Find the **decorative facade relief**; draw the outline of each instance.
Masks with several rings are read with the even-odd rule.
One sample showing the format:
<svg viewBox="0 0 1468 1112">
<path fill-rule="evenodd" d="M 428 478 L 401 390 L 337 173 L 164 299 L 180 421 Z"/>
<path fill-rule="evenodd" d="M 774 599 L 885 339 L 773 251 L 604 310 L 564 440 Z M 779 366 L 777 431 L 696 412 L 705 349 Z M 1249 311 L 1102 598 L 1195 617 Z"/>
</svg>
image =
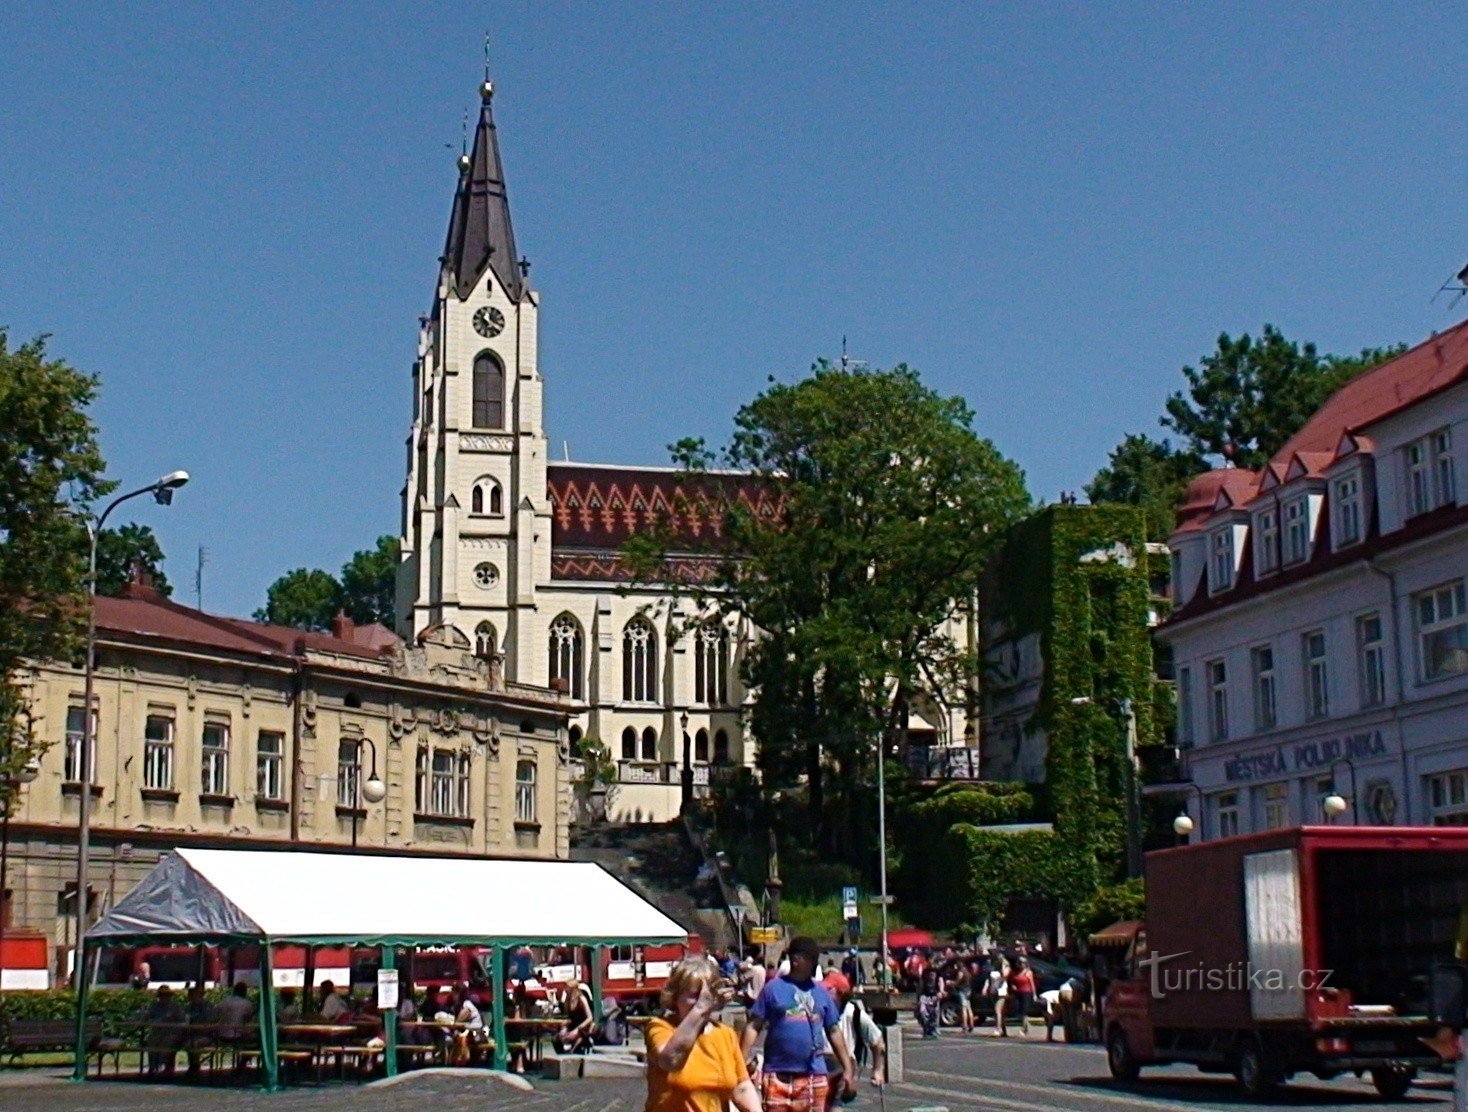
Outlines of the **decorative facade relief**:
<svg viewBox="0 0 1468 1112">
<path fill-rule="evenodd" d="M 514 448 L 514 438 L 510 436 L 460 433 L 460 451 L 508 453 L 512 452 Z"/>
</svg>

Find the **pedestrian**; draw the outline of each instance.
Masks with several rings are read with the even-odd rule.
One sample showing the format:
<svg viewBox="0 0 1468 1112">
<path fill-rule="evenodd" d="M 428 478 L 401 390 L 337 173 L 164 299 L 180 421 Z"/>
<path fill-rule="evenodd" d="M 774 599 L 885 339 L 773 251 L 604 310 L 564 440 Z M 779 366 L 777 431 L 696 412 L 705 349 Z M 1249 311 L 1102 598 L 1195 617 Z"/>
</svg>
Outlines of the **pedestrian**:
<svg viewBox="0 0 1468 1112">
<path fill-rule="evenodd" d="M 736 1033 L 718 1021 L 718 1013 L 732 996 L 732 986 L 717 974 L 716 968 L 709 960 L 694 955 L 681 961 L 670 974 L 660 996 L 662 1014 L 650 1020 L 646 1029 L 648 1095 L 644 1112 L 724 1112 L 731 1104 L 741 1112 L 761 1112 L 759 1096 L 753 1083 Z"/>
<path fill-rule="evenodd" d="M 573 979 L 566 982 L 563 988 L 562 1001 L 565 1022 L 553 1037 L 553 1044 L 557 1054 L 582 1053 L 590 1050 L 595 1023 L 595 1016 L 589 992 L 579 981 Z M 706 958 L 700 958 L 706 965 L 710 961 Z"/>
<path fill-rule="evenodd" d="M 740 996 L 746 1008 L 751 1007 L 763 989 L 767 979 L 766 968 L 756 952 L 751 951 L 741 963 L 738 982 Z"/>
<path fill-rule="evenodd" d="M 810 937 L 796 937 L 788 948 L 789 973 L 766 984 L 748 1015 L 741 1042 L 742 1055 L 750 1062 L 759 1036 L 765 1034 L 761 1093 L 764 1112 L 824 1112 L 830 1087 L 827 1063 L 828 1050 L 842 1068 L 840 1091 L 845 1100 L 855 1095 L 855 1067 L 839 1026 L 840 1014 L 828 991 L 813 978 L 819 961 L 819 945 Z"/>
<path fill-rule="evenodd" d="M 859 988 L 864 984 L 863 972 L 858 950 L 854 947 L 849 949 L 846 956 L 842 962 L 840 971 L 846 978 L 852 989 Z"/>
<path fill-rule="evenodd" d="M 152 1076 L 161 1072 L 171 1077 L 176 1067 L 176 1050 L 182 1041 L 186 1014 L 178 1002 L 170 985 L 162 984 L 141 1018 L 146 1027 L 147 1043 L 149 1047 L 147 1072 Z"/>
<path fill-rule="evenodd" d="M 335 1022 L 350 1012 L 350 1008 L 348 1004 L 337 991 L 332 980 L 323 980 L 321 987 L 321 1002 L 319 1010 L 321 1018 L 330 1023 Z"/>
<path fill-rule="evenodd" d="M 916 1016 L 924 1039 L 938 1039 L 941 1016 L 941 1001 L 944 989 L 944 980 L 936 968 L 929 965 L 920 976 L 916 1008 Z"/>
<path fill-rule="evenodd" d="M 852 987 L 843 974 L 835 973 L 827 977 L 825 984 L 840 1012 L 840 1030 L 859 1074 L 869 1056 L 872 1064 L 871 1083 L 880 1087 L 885 1083 L 886 1065 L 886 1050 L 883 1032 L 863 1003 L 854 998 Z M 833 1079 L 828 1099 L 828 1106 L 835 1102 L 837 1088 L 834 1079 L 840 1070 L 840 1063 L 828 1057 L 828 1069 Z"/>
<path fill-rule="evenodd" d="M 995 1026 L 995 1033 L 1002 1037 L 1007 1036 L 1005 1017 L 1009 987 L 1008 977 L 1009 969 L 1007 960 L 1000 954 L 995 954 L 983 988 L 984 996 L 991 999 L 994 1008 Z"/>
<path fill-rule="evenodd" d="M 1035 976 L 1026 957 L 1019 956 L 1009 978 L 1009 992 L 1010 1011 L 1017 1018 L 1022 1035 L 1027 1037 L 1028 1031 L 1029 1010 L 1036 996 L 1036 983 Z"/>
<path fill-rule="evenodd" d="M 969 961 L 964 957 L 956 962 L 951 987 L 951 991 L 958 1010 L 959 1025 L 963 1033 L 972 1033 L 974 1026 L 974 1017 L 972 1003 L 973 972 Z"/>
</svg>

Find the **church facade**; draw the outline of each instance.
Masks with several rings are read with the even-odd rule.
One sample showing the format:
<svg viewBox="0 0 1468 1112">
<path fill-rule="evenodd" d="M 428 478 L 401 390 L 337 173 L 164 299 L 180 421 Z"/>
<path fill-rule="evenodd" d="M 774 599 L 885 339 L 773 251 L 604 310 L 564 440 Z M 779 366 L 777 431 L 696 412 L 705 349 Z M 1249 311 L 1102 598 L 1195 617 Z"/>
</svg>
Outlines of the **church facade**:
<svg viewBox="0 0 1468 1112">
<path fill-rule="evenodd" d="M 492 108 L 494 87 L 485 81 L 472 150 L 463 156 L 431 312 L 420 321 L 402 513 L 397 619 L 400 634 L 411 639 L 439 625 L 455 627 L 510 680 L 559 688 L 572 699 L 572 738 L 593 737 L 607 746 L 619 769 L 607 806 L 613 819 L 662 821 L 677 814 L 685 767 L 700 790 L 720 768 L 753 763 L 738 662 L 753 630 L 696 613 L 692 603 L 660 588 L 635 582 L 621 552 L 628 538 L 658 522 L 670 524 L 689 549 L 676 557 L 692 575 L 722 526 L 716 505 L 680 497 L 676 470 L 549 460 L 538 349 L 538 298 L 516 248 Z M 726 496 L 746 500 L 758 512 L 770 512 L 758 484 L 726 474 Z M 954 714 L 943 713 L 924 740 L 945 744 L 952 736 Z"/>
</svg>

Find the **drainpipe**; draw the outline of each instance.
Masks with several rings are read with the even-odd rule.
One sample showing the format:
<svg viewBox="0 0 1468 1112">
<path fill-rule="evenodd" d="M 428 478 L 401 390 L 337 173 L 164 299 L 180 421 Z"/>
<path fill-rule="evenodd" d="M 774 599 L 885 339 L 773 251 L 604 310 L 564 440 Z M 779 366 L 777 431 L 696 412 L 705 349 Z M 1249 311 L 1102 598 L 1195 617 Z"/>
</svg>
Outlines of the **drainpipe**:
<svg viewBox="0 0 1468 1112">
<path fill-rule="evenodd" d="M 288 797 L 290 806 L 289 835 L 292 842 L 298 842 L 300 838 L 300 821 L 302 768 L 300 758 L 301 742 L 304 730 L 304 695 L 305 683 L 304 664 L 299 655 L 304 647 L 298 642 L 298 653 L 294 666 L 291 693 L 293 711 L 291 749 L 287 766 L 287 773 L 290 778 Z"/>
<path fill-rule="evenodd" d="M 1403 645 L 1400 626 L 1399 595 L 1395 573 L 1383 569 L 1376 563 L 1376 557 L 1372 556 L 1365 561 L 1368 570 L 1384 579 L 1388 586 L 1390 610 L 1394 676 L 1396 687 L 1395 697 L 1392 702 L 1390 708 L 1399 739 L 1399 756 L 1403 778 L 1402 783 L 1404 794 L 1412 793 L 1408 759 L 1405 747 L 1405 736 L 1401 722 L 1405 691 L 1405 670 L 1403 664 Z M 1353 807 L 1357 808 L 1356 818 L 1359 823 L 1359 800 L 1353 800 Z"/>
</svg>

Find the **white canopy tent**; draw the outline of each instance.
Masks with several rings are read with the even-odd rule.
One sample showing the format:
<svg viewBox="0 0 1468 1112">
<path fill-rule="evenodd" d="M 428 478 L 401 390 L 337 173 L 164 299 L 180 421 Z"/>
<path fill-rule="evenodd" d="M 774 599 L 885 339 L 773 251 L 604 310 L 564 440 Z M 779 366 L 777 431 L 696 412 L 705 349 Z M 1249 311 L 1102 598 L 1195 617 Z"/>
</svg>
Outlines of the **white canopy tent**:
<svg viewBox="0 0 1468 1112">
<path fill-rule="evenodd" d="M 133 943 L 257 943 L 261 945 L 261 1039 L 267 1087 L 277 1087 L 274 991 L 268 968 L 270 945 L 279 943 L 381 946 L 385 970 L 394 967 L 394 949 L 425 945 L 486 945 L 495 947 L 494 976 L 503 977 L 505 948 L 525 944 L 609 945 L 686 941 L 688 931 L 596 864 L 578 862 L 400 857 L 309 852 L 181 849 L 171 852 L 85 935 L 84 947 Z M 87 986 L 83 973 L 78 994 L 77 1078 L 86 1075 L 84 1032 Z M 496 984 L 493 1013 L 497 1064 L 504 1065 L 504 986 Z M 395 1073 L 394 1023 L 389 1012 L 387 1065 Z"/>
</svg>

